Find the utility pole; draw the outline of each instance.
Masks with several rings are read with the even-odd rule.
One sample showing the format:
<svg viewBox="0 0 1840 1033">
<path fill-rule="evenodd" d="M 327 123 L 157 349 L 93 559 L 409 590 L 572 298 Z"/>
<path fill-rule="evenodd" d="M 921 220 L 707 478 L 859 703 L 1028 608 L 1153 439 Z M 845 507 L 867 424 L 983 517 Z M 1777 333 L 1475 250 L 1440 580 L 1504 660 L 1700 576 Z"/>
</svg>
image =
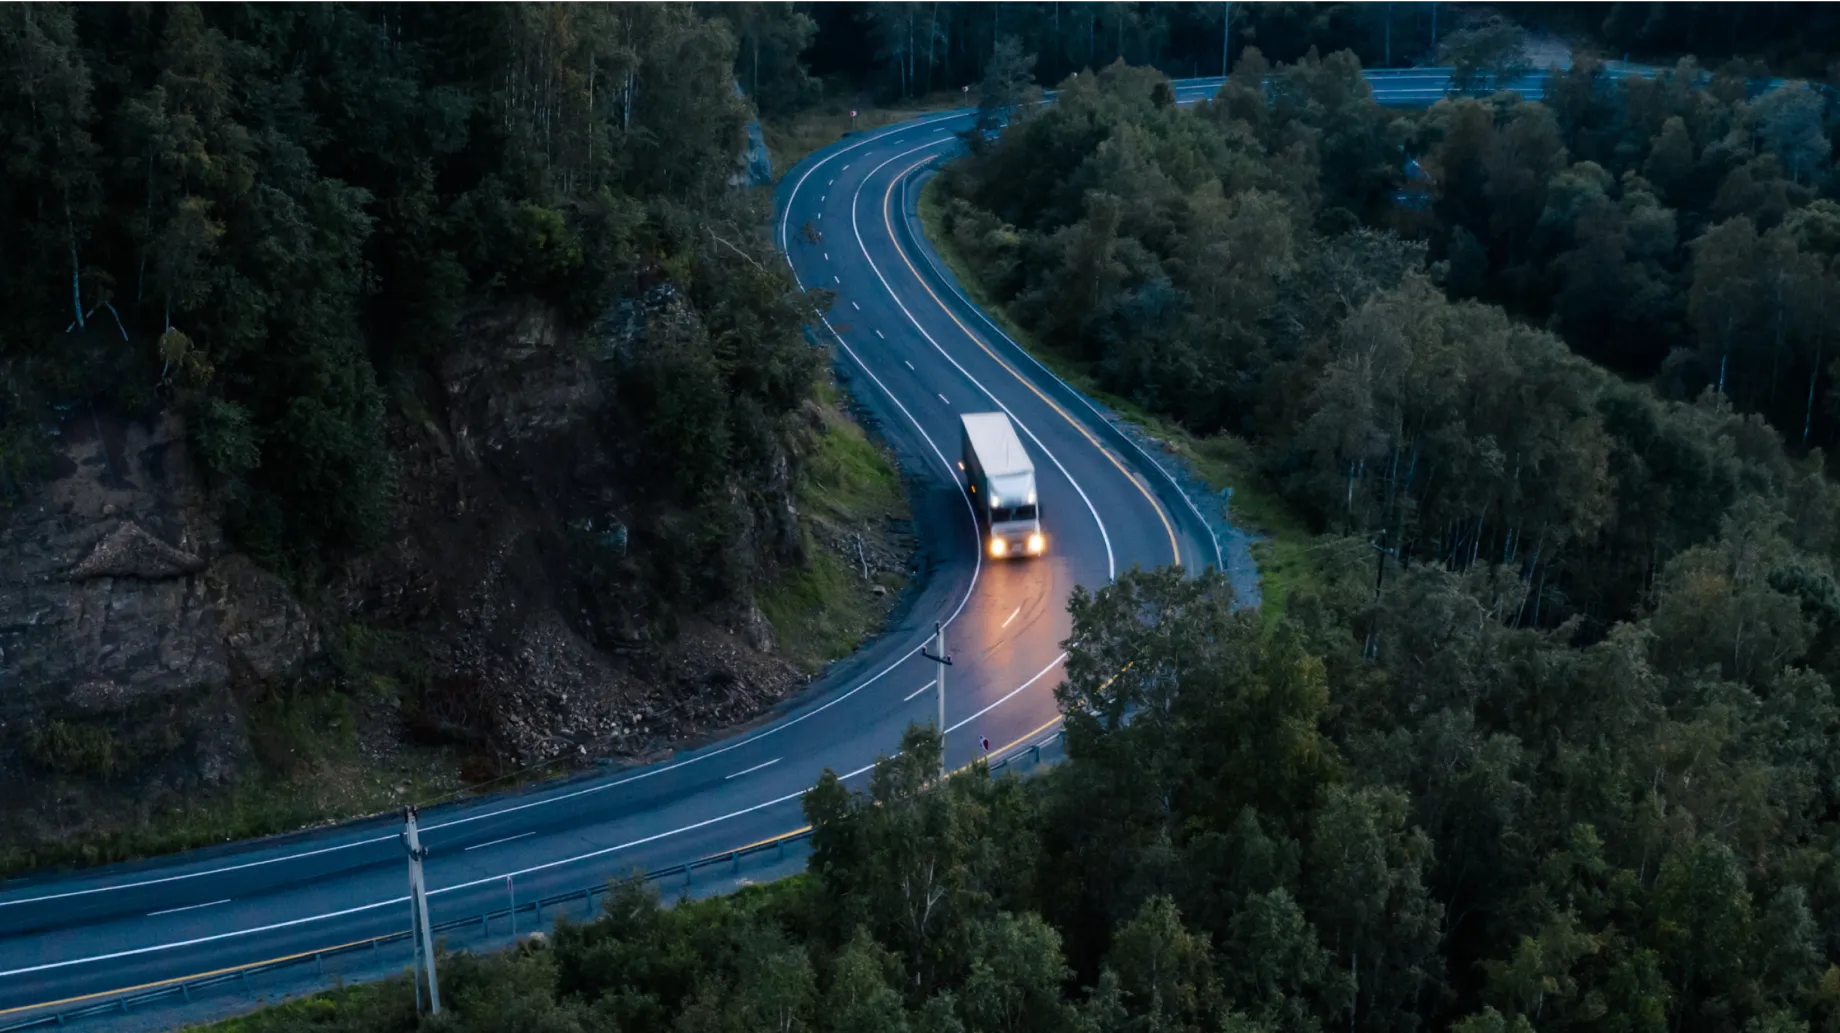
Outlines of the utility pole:
<svg viewBox="0 0 1840 1033">
<path fill-rule="evenodd" d="M 946 651 L 942 623 L 936 621 L 934 641 L 937 654 L 927 653 L 923 645 L 920 654 L 938 665 L 938 672 L 936 680 L 937 716 L 937 726 L 940 737 L 940 778 L 944 779 L 946 772 L 945 741 L 946 730 L 945 713 L 945 682 L 946 668 L 952 665 L 952 659 Z"/>
<path fill-rule="evenodd" d="M 1388 1 L 1385 5 L 1384 44 L 1383 66 L 1391 68 L 1390 46 L 1391 12 L 1392 3 Z"/>
<path fill-rule="evenodd" d="M 1231 4 L 1230 0 L 1226 0 L 1224 4 L 1223 25 L 1223 44 L 1222 75 L 1224 79 L 1229 73 L 1230 35 Z"/>
<path fill-rule="evenodd" d="M 428 852 L 420 843 L 414 804 L 404 807 L 405 827 L 402 837 L 407 851 L 411 894 L 412 943 L 415 951 L 417 1014 L 421 1009 L 421 973 L 425 968 L 431 1014 L 440 1015 L 440 1005 L 433 944 L 427 909 L 424 875 L 422 864 Z"/>
</svg>

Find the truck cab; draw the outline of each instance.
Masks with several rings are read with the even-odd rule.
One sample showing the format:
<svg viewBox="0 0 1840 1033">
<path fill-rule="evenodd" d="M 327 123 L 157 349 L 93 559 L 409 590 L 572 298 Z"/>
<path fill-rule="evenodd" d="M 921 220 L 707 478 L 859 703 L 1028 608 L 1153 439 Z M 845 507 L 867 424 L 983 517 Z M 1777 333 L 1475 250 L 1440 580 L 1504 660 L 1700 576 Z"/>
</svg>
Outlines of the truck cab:
<svg viewBox="0 0 1840 1033">
<path fill-rule="evenodd" d="M 961 469 L 966 473 L 966 486 L 977 520 L 984 550 L 993 560 L 1042 555 L 1046 548 L 1041 526 L 1038 493 L 1033 466 L 1007 414 L 1000 412 L 962 414 L 961 421 L 963 431 Z"/>
</svg>

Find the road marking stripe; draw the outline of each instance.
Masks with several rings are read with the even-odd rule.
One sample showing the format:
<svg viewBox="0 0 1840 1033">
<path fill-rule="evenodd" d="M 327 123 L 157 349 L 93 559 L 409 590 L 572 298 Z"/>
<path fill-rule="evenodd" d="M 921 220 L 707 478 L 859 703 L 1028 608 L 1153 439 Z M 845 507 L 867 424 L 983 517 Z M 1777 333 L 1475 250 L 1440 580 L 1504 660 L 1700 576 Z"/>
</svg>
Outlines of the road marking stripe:
<svg viewBox="0 0 1840 1033">
<path fill-rule="evenodd" d="M 885 336 L 878 328 L 875 332 L 878 338 L 885 340 Z M 911 369 L 911 363 L 910 366 Z"/>
<path fill-rule="evenodd" d="M 950 405 L 949 401 L 943 393 L 939 393 L 938 396 L 943 403 Z"/>
<path fill-rule="evenodd" d="M 823 252 L 823 256 L 825 261 L 829 261 L 828 252 Z"/>
<path fill-rule="evenodd" d="M 1003 623 L 1001 627 L 1006 629 L 1012 621 L 1020 614 L 1020 605 L 1012 613 Z"/>
<path fill-rule="evenodd" d="M 852 300 L 851 304 L 856 311 L 860 311 L 860 305 Z"/>
<path fill-rule="evenodd" d="M 833 275 L 834 283 L 840 284 L 840 277 Z"/>
<path fill-rule="evenodd" d="M 231 898 L 225 898 L 221 900 L 161 910 L 147 913 L 147 917 L 154 917 L 209 907 L 230 902 Z"/>
<path fill-rule="evenodd" d="M 782 758 L 775 758 L 768 761 L 738 772 L 725 776 L 725 780 L 731 780 L 766 768 L 778 763 Z"/>
<path fill-rule="evenodd" d="M 923 685 L 905 697 L 903 702 L 910 701 L 919 695 L 934 687 L 937 683 L 937 678 Z"/>
<path fill-rule="evenodd" d="M 910 371 L 917 371 L 911 362 L 912 361 L 903 360 L 905 364 Z"/>
<path fill-rule="evenodd" d="M 535 830 L 531 830 L 523 833 L 471 846 L 464 848 L 464 852 L 480 849 L 527 837 L 535 834 Z"/>
</svg>

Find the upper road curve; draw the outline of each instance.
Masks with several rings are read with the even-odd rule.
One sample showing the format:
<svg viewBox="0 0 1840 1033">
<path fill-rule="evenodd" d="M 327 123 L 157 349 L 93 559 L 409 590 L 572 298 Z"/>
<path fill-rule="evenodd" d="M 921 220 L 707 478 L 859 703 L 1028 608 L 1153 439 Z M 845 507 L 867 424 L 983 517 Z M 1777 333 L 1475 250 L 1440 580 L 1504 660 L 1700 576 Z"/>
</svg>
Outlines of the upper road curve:
<svg viewBox="0 0 1840 1033">
<path fill-rule="evenodd" d="M 925 117 L 833 144 L 786 173 L 776 195 L 776 234 L 799 283 L 836 293 L 829 319 L 812 332 L 836 349 L 858 399 L 873 411 L 912 483 L 927 583 L 908 617 L 777 712 L 769 724 L 641 768 L 431 809 L 422 818 L 431 917 L 435 923 L 504 906 L 509 880 L 525 901 L 730 850 L 801 827 L 800 796 L 827 767 L 856 779 L 893 748 L 908 724 L 934 720 L 933 664 L 919 655 L 936 621 L 944 621 L 952 655 L 947 698 L 948 762 L 971 762 L 987 738 L 997 755 L 1047 736 L 1059 719 L 1052 696 L 1069 631 L 1066 601 L 1075 585 L 1099 587 L 1133 566 L 1217 564 L 1219 547 L 1201 514 L 1165 475 L 1007 341 L 943 275 L 910 219 L 914 178 L 955 148 L 974 113 L 959 111 Z M 408 928 L 402 853 L 395 819 L 381 818 L 127 865 L 8 883 L 0 892 L 0 1027 L 71 1001 L 359 941 Z M 1034 457 L 1048 548 L 1039 560 L 995 564 L 983 560 L 956 464 L 959 413 L 1008 411 Z M 1422 105 L 1444 92 L 1442 72 L 1373 75 L 1382 103 Z M 1208 96 L 1221 82 L 1215 79 L 1177 83 L 1180 101 Z"/>
</svg>

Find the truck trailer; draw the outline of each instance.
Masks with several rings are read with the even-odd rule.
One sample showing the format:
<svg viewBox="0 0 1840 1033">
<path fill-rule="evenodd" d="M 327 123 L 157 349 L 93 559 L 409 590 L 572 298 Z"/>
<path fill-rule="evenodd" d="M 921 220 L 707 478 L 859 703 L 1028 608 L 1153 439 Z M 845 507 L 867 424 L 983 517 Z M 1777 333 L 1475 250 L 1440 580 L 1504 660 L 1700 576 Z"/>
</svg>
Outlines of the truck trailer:
<svg viewBox="0 0 1840 1033">
<path fill-rule="evenodd" d="M 977 520 L 984 550 L 995 559 L 1041 555 L 1045 549 L 1045 538 L 1041 530 L 1038 495 L 1033 466 L 1007 414 L 1000 412 L 962 414 L 962 459 L 960 465 L 967 478 L 967 488 Z"/>
</svg>

